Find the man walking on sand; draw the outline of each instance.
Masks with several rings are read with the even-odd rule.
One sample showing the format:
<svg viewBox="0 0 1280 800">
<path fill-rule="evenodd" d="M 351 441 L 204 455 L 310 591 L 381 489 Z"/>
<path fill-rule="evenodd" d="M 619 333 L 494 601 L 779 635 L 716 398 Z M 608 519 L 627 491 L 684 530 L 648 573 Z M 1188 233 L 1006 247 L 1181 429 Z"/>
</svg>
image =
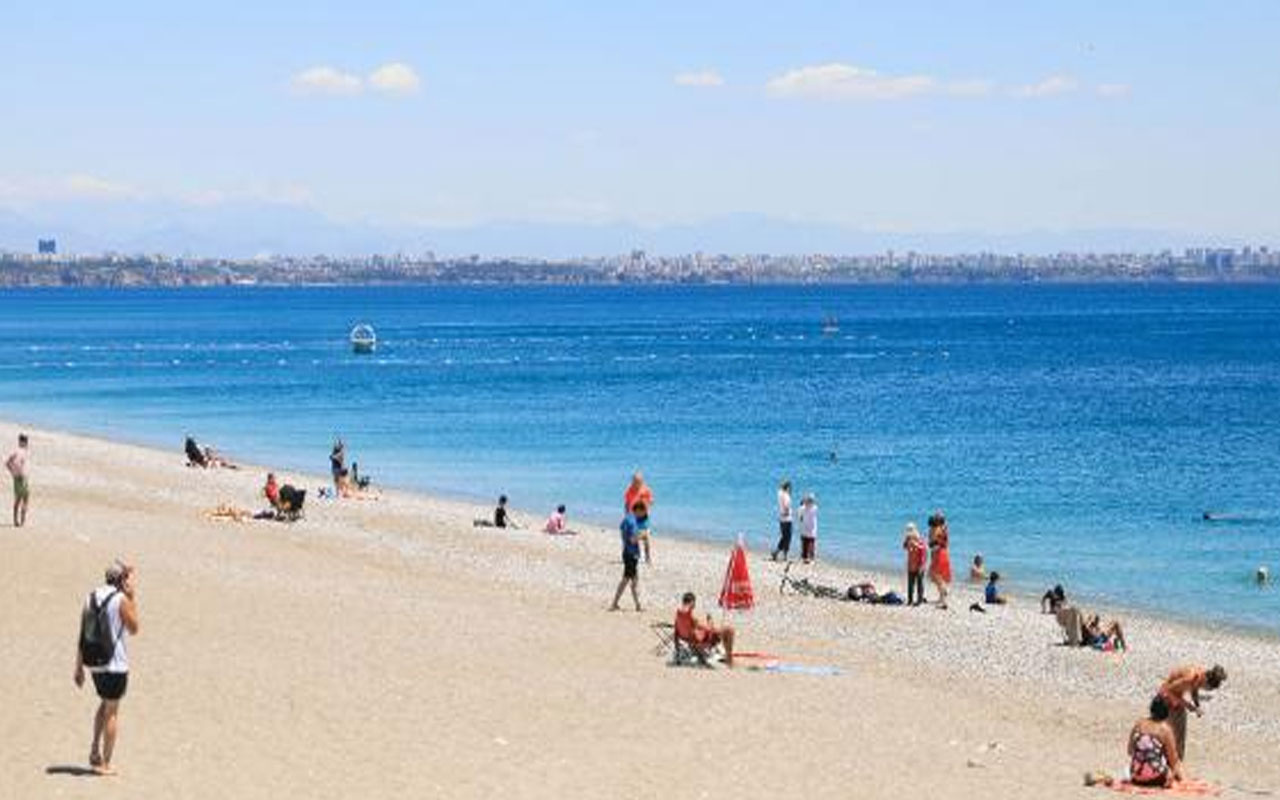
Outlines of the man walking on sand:
<svg viewBox="0 0 1280 800">
<path fill-rule="evenodd" d="M 22 527 L 25 523 L 29 500 L 29 487 L 27 473 L 27 467 L 29 456 L 29 442 L 26 433 L 21 433 L 18 438 L 18 447 L 8 457 L 5 463 L 7 468 L 13 479 L 14 501 L 13 506 L 13 521 L 14 527 Z"/>
<path fill-rule="evenodd" d="M 105 570 L 105 584 L 93 590 L 85 602 L 87 613 L 97 613 L 112 642 L 109 658 L 104 665 L 90 667 L 91 675 L 100 703 L 95 716 L 89 762 L 94 772 L 100 775 L 113 775 L 112 758 L 117 737 L 119 705 L 127 690 L 129 666 L 126 640 L 129 635 L 137 635 L 139 628 L 136 594 L 136 571 L 117 561 Z M 78 646 L 74 676 L 76 687 L 83 687 L 85 668 L 83 649 Z"/>
<path fill-rule="evenodd" d="M 640 554 L 640 537 L 647 515 L 647 505 L 642 501 L 636 501 L 620 525 L 622 548 L 623 575 L 617 587 L 610 611 L 620 611 L 619 603 L 625 590 L 629 584 L 636 612 L 643 610 L 638 595 L 638 565 Z"/>
</svg>

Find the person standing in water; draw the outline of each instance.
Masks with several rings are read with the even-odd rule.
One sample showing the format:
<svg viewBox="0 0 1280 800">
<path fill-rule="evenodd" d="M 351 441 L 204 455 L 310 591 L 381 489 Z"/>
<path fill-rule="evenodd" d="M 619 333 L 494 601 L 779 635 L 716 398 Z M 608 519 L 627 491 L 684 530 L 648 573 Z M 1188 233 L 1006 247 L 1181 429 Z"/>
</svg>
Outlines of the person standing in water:
<svg viewBox="0 0 1280 800">
<path fill-rule="evenodd" d="M 785 560 L 788 560 L 793 528 L 791 485 L 790 480 L 783 480 L 777 494 L 777 498 L 779 521 L 779 540 L 772 554 L 772 560 L 776 561 L 780 552 Z"/>
<path fill-rule="evenodd" d="M 29 441 L 26 433 L 18 435 L 18 447 L 7 457 L 6 466 L 13 480 L 14 499 L 13 508 L 13 521 L 14 527 L 22 527 L 25 523 L 29 502 L 30 491 L 28 479 Z"/>
</svg>

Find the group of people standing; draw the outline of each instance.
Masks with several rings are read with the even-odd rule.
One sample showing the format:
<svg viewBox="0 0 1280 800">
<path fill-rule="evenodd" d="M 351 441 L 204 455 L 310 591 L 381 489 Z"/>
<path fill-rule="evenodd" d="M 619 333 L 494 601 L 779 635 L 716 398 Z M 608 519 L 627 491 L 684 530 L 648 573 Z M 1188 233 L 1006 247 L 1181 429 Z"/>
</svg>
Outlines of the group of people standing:
<svg viewBox="0 0 1280 800">
<path fill-rule="evenodd" d="M 807 565 L 816 559 L 816 547 L 818 528 L 818 507 L 815 495 L 811 491 L 803 496 L 798 514 L 793 514 L 792 495 L 792 483 L 785 479 L 780 485 L 777 495 L 778 514 L 780 535 L 778 542 L 772 553 L 772 560 L 776 561 L 781 554 L 784 560 L 788 558 L 793 534 L 793 517 L 797 517 L 801 527 L 801 560 Z"/>
</svg>

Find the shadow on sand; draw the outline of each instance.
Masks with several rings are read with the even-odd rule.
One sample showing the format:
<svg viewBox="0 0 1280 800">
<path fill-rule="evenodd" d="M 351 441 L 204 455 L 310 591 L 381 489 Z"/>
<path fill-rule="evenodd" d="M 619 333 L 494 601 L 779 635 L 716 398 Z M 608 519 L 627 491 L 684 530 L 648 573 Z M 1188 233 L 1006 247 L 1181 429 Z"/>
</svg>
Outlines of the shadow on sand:
<svg viewBox="0 0 1280 800">
<path fill-rule="evenodd" d="M 56 775 L 76 777 L 98 777 L 98 775 L 92 768 L 78 765 L 64 764 L 57 764 L 46 767 L 45 772 L 46 775 Z"/>
</svg>

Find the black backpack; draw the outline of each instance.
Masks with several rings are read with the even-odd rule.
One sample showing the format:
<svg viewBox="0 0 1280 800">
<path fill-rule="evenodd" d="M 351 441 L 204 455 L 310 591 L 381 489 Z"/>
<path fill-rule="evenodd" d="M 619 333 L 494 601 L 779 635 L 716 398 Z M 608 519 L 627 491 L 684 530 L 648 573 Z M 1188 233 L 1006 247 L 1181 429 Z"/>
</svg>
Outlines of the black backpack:
<svg viewBox="0 0 1280 800">
<path fill-rule="evenodd" d="M 97 591 L 91 592 L 82 611 L 79 644 L 79 650 L 83 664 L 88 667 L 104 667 L 113 659 L 115 648 L 115 633 L 112 628 L 107 610 L 112 599 L 119 593 L 118 589 L 113 591 L 99 604 L 97 597 Z"/>
</svg>

